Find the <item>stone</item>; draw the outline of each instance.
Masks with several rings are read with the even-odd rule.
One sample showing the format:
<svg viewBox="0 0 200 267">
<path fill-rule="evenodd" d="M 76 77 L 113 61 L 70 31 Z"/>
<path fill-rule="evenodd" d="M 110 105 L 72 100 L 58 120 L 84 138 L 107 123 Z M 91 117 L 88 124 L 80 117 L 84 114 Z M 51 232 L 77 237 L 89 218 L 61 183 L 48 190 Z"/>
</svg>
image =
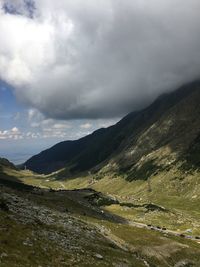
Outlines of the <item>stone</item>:
<svg viewBox="0 0 200 267">
<path fill-rule="evenodd" d="M 95 254 L 95 257 L 100 260 L 104 259 L 103 258 L 103 256 L 99 254 Z"/>
</svg>

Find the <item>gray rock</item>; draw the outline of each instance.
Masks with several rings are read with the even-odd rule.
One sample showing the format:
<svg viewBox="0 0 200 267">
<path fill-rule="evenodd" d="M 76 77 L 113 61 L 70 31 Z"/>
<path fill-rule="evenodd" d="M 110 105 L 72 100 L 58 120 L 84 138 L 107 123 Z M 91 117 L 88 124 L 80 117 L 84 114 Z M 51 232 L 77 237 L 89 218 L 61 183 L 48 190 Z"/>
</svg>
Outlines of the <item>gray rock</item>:
<svg viewBox="0 0 200 267">
<path fill-rule="evenodd" d="M 103 256 L 99 254 L 95 254 L 95 257 L 100 260 L 104 259 L 103 258 Z"/>
</svg>

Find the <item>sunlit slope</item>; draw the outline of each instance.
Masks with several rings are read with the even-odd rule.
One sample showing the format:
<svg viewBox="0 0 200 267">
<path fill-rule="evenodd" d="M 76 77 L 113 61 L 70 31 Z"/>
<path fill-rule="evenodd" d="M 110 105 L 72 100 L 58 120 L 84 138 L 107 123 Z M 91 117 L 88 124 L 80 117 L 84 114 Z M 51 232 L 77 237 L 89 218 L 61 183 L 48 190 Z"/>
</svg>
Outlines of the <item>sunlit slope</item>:
<svg viewBox="0 0 200 267">
<path fill-rule="evenodd" d="M 163 171 L 168 171 L 171 169 L 176 168 L 185 172 L 198 170 L 200 166 L 200 88 L 180 101 L 175 105 L 162 114 L 162 116 L 148 127 L 141 132 L 137 137 L 133 136 L 127 140 L 127 144 L 120 153 L 113 157 L 103 169 L 101 173 L 106 172 L 104 173 L 115 172 L 124 175 L 126 179 L 130 181 L 135 180 L 146 180 L 151 176 Z"/>
<path fill-rule="evenodd" d="M 181 227 L 181 233 L 175 228 L 181 225 L 173 225 L 174 234 L 169 232 L 171 225 L 165 224 L 165 231 L 158 230 L 158 226 L 163 227 L 166 222 L 162 214 L 163 211 L 152 210 L 145 205 L 140 204 L 131 206 L 131 197 L 125 197 L 127 203 L 121 201 L 112 204 L 108 197 L 104 198 L 102 194 L 90 189 L 85 190 L 63 191 L 56 191 L 30 187 L 25 190 L 18 188 L 0 186 L 0 227 L 7 230 L 2 232 L 0 238 L 2 245 L 0 248 L 2 267 L 7 266 L 37 266 L 40 264 L 51 266 L 155 266 L 165 267 L 186 264 L 198 267 L 200 262 L 200 246 L 194 236 L 199 232 L 195 232 L 191 223 L 193 238 L 190 240 L 184 236 L 179 235 L 184 232 L 186 225 Z M 166 211 L 166 216 L 170 216 L 175 211 Z M 153 228 L 147 227 L 147 223 L 154 224 Z M 143 225 L 137 224 L 136 221 L 144 223 Z M 179 218 L 175 213 L 174 217 Z M 196 223 L 194 219 L 192 223 Z"/>
</svg>

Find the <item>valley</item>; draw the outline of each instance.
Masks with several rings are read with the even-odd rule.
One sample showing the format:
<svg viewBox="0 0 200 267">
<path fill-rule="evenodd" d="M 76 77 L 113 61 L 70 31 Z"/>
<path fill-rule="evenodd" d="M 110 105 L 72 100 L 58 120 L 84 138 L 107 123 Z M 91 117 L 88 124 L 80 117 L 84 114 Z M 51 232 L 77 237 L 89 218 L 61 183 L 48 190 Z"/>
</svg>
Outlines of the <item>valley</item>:
<svg viewBox="0 0 200 267">
<path fill-rule="evenodd" d="M 33 266 L 42 267 L 79 266 L 150 267 L 200 267 L 200 203 L 200 105 L 200 81 L 184 85 L 175 91 L 161 96 L 148 107 L 142 110 L 130 113 L 116 124 L 110 127 L 100 129 L 78 140 L 62 142 L 34 156 L 19 166 L 15 166 L 6 159 L 0 159 L 0 266 L 4 267 Z"/>
<path fill-rule="evenodd" d="M 34 174 L 29 171 L 19 171 L 5 166 L 1 175 L 6 180 L 0 179 L 1 212 L 1 236 L 0 241 L 2 245 L 0 250 L 1 258 L 1 266 L 9 266 L 15 262 L 17 266 L 29 266 L 31 260 L 31 266 L 145 266 L 198 266 L 200 262 L 200 233 L 198 199 L 186 205 L 187 199 L 171 198 L 164 197 L 159 199 L 156 195 L 151 194 L 147 197 L 148 186 L 144 181 L 137 184 L 130 184 L 119 178 L 107 178 L 91 183 L 91 177 L 78 178 L 66 181 L 57 181 L 52 177 Z M 21 258 L 22 251 L 26 251 L 26 257 Z M 156 186 L 152 180 L 153 191 Z M 118 183 L 118 187 L 113 186 Z"/>
</svg>

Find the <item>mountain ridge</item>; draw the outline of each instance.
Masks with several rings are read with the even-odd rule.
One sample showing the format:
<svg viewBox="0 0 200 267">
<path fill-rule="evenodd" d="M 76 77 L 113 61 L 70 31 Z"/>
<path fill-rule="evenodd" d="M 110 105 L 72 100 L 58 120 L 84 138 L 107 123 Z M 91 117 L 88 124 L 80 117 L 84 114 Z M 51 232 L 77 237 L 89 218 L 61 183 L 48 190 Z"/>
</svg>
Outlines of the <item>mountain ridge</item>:
<svg viewBox="0 0 200 267">
<path fill-rule="evenodd" d="M 135 111 L 130 113 L 117 123 L 114 125 L 107 128 L 102 128 L 97 130 L 91 134 L 78 140 L 61 142 L 50 148 L 29 159 L 25 164 L 30 170 L 40 173 L 48 174 L 63 168 L 65 168 L 65 175 L 70 176 L 77 173 L 86 172 L 93 170 L 96 171 L 100 169 L 114 157 L 116 159 L 116 154 L 119 155 L 124 151 L 127 146 L 130 146 L 130 140 L 133 144 L 137 138 L 162 117 L 165 113 L 185 99 L 197 92 L 197 96 L 199 93 L 200 81 L 194 81 L 196 82 L 189 83 L 172 92 L 162 95 L 155 100 L 151 105 L 140 111 Z"/>
</svg>

